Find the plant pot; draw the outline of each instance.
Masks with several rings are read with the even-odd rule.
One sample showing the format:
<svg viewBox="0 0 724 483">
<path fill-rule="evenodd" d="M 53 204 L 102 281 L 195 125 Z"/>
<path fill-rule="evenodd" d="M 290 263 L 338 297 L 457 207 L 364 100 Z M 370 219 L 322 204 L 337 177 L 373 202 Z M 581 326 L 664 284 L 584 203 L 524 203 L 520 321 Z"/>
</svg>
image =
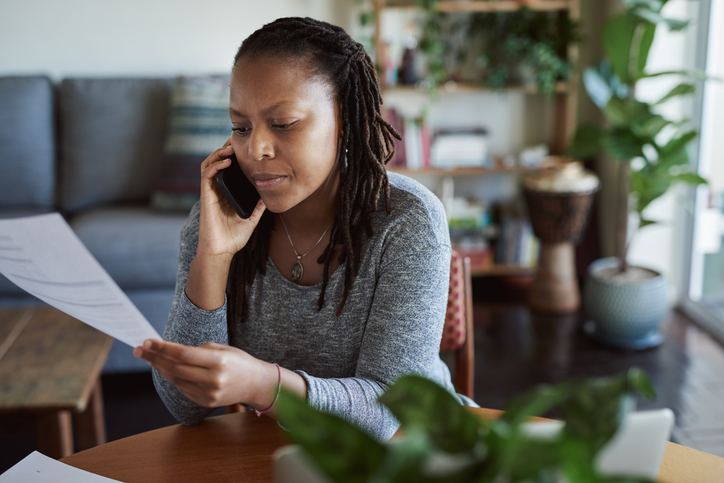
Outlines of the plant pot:
<svg viewBox="0 0 724 483">
<path fill-rule="evenodd" d="M 583 304 L 587 319 L 584 329 L 588 335 L 598 342 L 615 347 L 627 349 L 646 349 L 660 345 L 664 339 L 658 326 L 669 311 L 666 284 L 662 275 L 655 271 L 638 267 L 631 267 L 642 273 L 647 273 L 645 277 L 634 279 L 622 279 L 612 277 L 610 272 L 619 266 L 619 260 L 614 257 L 597 260 L 589 266 L 584 286 Z"/>
</svg>

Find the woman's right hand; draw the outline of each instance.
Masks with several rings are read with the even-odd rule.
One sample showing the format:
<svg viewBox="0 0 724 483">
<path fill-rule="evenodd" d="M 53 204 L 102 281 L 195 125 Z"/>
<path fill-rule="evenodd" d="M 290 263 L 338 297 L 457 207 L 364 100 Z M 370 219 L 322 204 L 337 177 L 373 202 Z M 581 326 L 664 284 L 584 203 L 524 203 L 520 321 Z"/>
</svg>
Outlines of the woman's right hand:
<svg viewBox="0 0 724 483">
<path fill-rule="evenodd" d="M 240 218 L 221 192 L 216 182 L 216 177 L 219 171 L 229 166 L 232 161 L 229 157 L 233 154 L 233 150 L 228 141 L 226 145 L 213 153 L 201 164 L 200 227 L 197 254 L 209 257 L 218 257 L 231 259 L 233 255 L 245 246 L 258 223 L 265 209 L 264 202 L 260 199 L 251 216 L 247 219 Z"/>
<path fill-rule="evenodd" d="M 200 219 L 198 244 L 196 254 L 190 266 L 185 288 L 185 292 L 189 300 L 200 309 L 210 311 L 215 310 L 222 306 L 225 300 L 225 292 L 229 268 L 234 254 L 246 245 L 266 208 L 261 198 L 248 220 L 240 218 L 224 197 L 217 185 L 215 179 L 218 172 L 229 166 L 232 161 L 227 157 L 234 153 L 228 141 L 225 146 L 211 154 L 201 165 Z"/>
</svg>

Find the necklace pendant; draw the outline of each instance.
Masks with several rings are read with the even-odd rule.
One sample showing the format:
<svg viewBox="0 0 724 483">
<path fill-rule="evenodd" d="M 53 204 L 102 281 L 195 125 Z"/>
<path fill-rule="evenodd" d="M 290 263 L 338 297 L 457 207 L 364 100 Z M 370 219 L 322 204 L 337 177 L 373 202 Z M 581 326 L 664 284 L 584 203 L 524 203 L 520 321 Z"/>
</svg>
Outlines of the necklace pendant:
<svg viewBox="0 0 724 483">
<path fill-rule="evenodd" d="M 298 256 L 297 259 L 292 268 L 291 275 L 292 280 L 294 283 L 298 283 L 302 280 L 304 270 L 301 261 L 302 257 Z"/>
</svg>

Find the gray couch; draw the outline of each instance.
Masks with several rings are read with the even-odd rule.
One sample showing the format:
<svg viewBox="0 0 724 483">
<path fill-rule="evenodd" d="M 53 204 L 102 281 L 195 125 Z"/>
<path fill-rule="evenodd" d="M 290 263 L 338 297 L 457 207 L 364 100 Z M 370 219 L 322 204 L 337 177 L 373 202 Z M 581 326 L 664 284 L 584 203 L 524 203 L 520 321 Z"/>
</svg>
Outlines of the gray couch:
<svg viewBox="0 0 724 483">
<path fill-rule="evenodd" d="M 64 215 L 81 240 L 156 329 L 162 333 L 171 303 L 174 288 L 179 234 L 187 214 L 155 211 L 149 207 L 149 200 L 162 158 L 173 79 L 133 78 L 69 78 L 56 83 L 45 77 L 0 77 L 0 218 L 19 216 L 57 211 Z M 110 354 L 104 372 L 124 372 L 148 370 L 148 366 L 132 356 L 131 348 L 116 340 Z M 41 303 L 0 275 L 0 307 Z"/>
</svg>

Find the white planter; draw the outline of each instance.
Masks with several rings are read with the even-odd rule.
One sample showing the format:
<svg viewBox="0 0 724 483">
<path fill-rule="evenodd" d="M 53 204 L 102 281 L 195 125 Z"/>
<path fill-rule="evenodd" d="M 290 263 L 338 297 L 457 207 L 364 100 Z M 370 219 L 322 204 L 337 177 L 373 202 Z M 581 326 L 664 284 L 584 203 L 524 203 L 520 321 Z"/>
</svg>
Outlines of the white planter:
<svg viewBox="0 0 724 483">
<path fill-rule="evenodd" d="M 613 279 L 603 272 L 618 266 L 618 258 L 604 258 L 593 262 L 589 267 L 584 285 L 583 304 L 587 319 L 584 328 L 587 334 L 595 340 L 607 345 L 628 349 L 645 349 L 660 345 L 664 339 L 659 328 L 662 320 L 669 313 L 666 284 L 662 275 L 652 270 L 640 269 L 652 273 L 649 278 L 630 280 Z"/>
</svg>

